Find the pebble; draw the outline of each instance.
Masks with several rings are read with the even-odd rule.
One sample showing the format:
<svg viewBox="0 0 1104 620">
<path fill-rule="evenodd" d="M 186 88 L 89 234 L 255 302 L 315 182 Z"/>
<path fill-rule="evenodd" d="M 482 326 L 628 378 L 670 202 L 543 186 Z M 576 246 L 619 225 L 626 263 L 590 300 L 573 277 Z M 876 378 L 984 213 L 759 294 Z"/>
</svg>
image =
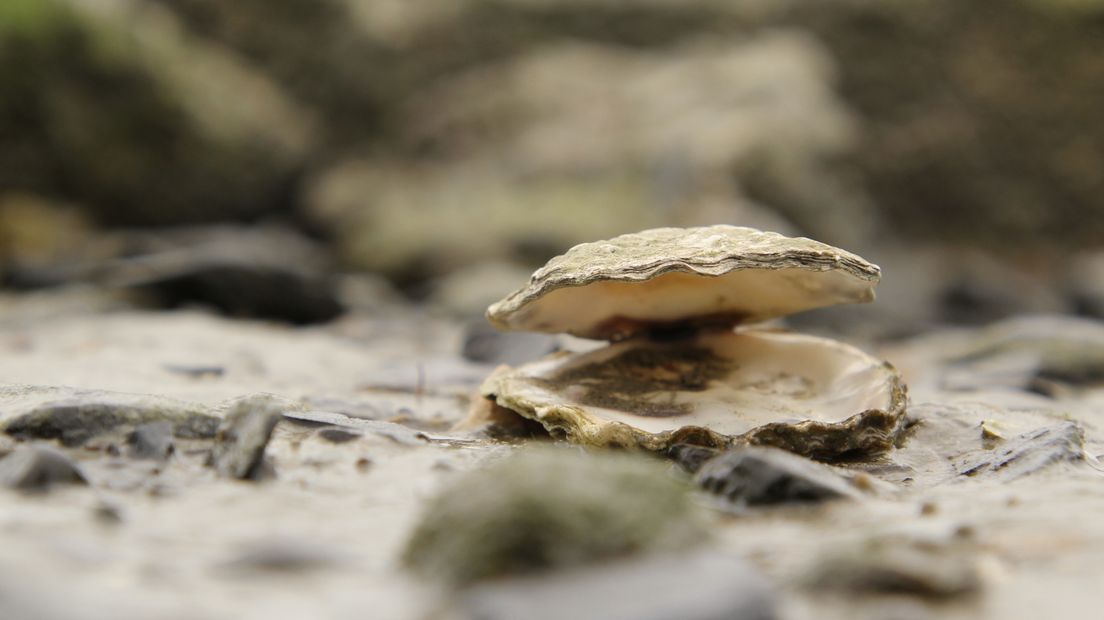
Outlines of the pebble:
<svg viewBox="0 0 1104 620">
<path fill-rule="evenodd" d="M 172 431 L 172 426 L 167 420 L 140 425 L 127 438 L 129 457 L 141 459 L 167 460 L 174 450 Z"/>
<path fill-rule="evenodd" d="M 18 448 L 0 461 L 0 485 L 27 492 L 45 492 L 58 485 L 87 485 L 88 481 L 77 464 L 65 453 L 51 446 L 41 445 L 27 445 Z"/>
<path fill-rule="evenodd" d="M 757 506 L 818 503 L 828 500 L 860 497 L 861 493 L 845 478 L 829 467 L 776 448 L 743 447 L 731 450 L 703 464 L 695 479 L 700 487 L 724 500 L 726 506 L 736 509 Z"/>
<path fill-rule="evenodd" d="M 261 396 L 245 398 L 232 405 L 219 428 L 209 460 L 210 464 L 220 476 L 245 480 L 259 480 L 265 476 L 265 450 L 272 432 L 279 421 L 286 404 L 279 399 Z"/>
</svg>

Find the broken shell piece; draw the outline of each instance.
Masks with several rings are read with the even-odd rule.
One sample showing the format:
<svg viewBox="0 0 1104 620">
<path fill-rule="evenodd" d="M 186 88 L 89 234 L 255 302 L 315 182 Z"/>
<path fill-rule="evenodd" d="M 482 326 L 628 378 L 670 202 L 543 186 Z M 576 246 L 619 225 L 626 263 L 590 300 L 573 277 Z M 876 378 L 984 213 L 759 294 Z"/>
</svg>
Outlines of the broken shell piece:
<svg viewBox="0 0 1104 620">
<path fill-rule="evenodd" d="M 603 347 L 585 354 L 559 354 L 489 377 L 482 389 L 485 396 L 575 442 L 601 446 L 639 447 L 660 452 L 679 442 L 719 447 L 742 443 L 774 446 L 817 459 L 863 456 L 888 451 L 904 426 L 906 390 L 893 367 L 843 343 L 819 337 L 747 328 L 735 331 L 705 331 L 674 341 L 658 341 L 641 337 Z"/>
<path fill-rule="evenodd" d="M 587 338 L 619 340 L 641 332 L 669 327 L 730 326 L 763 320 L 830 305 L 873 301 L 880 268 L 849 252 L 806 238 L 793 238 L 743 227 L 719 225 L 695 228 L 660 228 L 617 237 L 610 240 L 577 245 L 533 274 L 528 285 L 487 309 L 488 320 L 499 329 L 565 333 Z"/>
</svg>

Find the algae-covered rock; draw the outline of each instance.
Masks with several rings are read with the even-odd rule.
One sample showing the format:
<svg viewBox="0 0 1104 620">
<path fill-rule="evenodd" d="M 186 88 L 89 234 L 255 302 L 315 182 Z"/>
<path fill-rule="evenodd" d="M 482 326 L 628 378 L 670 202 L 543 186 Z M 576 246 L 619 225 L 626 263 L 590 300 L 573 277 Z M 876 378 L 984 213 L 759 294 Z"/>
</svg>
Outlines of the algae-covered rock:
<svg viewBox="0 0 1104 620">
<path fill-rule="evenodd" d="M 689 485 L 677 478 L 658 461 L 625 454 L 589 454 L 575 449 L 528 449 L 453 482 L 427 505 L 422 518 L 406 545 L 403 562 L 417 572 L 459 584 L 495 577 L 580 565 L 657 550 L 682 549 L 705 537 L 689 495 Z"/>
</svg>

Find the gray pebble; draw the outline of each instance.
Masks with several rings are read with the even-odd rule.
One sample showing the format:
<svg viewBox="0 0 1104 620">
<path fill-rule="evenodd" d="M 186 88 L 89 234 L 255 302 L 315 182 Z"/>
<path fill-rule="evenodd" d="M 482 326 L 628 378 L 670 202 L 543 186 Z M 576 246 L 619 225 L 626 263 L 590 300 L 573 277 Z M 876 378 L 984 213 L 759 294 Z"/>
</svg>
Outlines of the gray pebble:
<svg viewBox="0 0 1104 620">
<path fill-rule="evenodd" d="M 698 485 L 707 491 L 722 498 L 732 508 L 752 506 L 803 503 L 815 503 L 838 498 L 858 497 L 860 493 L 847 480 L 829 467 L 775 448 L 743 447 L 731 450 L 703 464 L 695 479 Z"/>
<path fill-rule="evenodd" d="M 46 492 L 56 485 L 72 484 L 87 485 L 87 479 L 76 464 L 63 452 L 53 447 L 42 445 L 27 445 L 19 448 L 0 461 L 0 485 L 28 492 Z"/>
<path fill-rule="evenodd" d="M 262 397 L 252 397 L 238 401 L 232 405 L 219 428 L 209 462 L 220 476 L 248 480 L 258 480 L 265 476 L 266 471 L 264 455 L 268 441 L 286 406 L 280 399 Z"/>
<path fill-rule="evenodd" d="M 133 458 L 161 460 L 167 460 L 174 450 L 172 425 L 167 420 L 140 425 L 126 438 L 129 446 L 128 454 Z"/>
</svg>

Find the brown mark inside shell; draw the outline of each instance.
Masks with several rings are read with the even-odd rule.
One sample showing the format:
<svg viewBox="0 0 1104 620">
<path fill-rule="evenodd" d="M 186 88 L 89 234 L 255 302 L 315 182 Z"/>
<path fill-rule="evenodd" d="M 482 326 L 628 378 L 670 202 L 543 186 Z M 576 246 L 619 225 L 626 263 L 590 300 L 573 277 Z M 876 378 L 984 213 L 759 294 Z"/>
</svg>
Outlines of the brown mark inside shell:
<svg viewBox="0 0 1104 620">
<path fill-rule="evenodd" d="M 539 381 L 547 388 L 561 393 L 569 389 L 581 394 L 574 399 L 583 405 L 612 409 L 646 417 L 675 417 L 692 413 L 693 405 L 689 403 L 679 403 L 677 397 L 680 392 L 698 392 L 706 390 L 710 382 L 727 376 L 733 369 L 732 363 L 717 356 L 708 348 L 685 345 L 668 347 L 633 347 L 607 360 L 564 369 L 551 378 Z"/>
<path fill-rule="evenodd" d="M 606 339 L 616 342 L 625 340 L 637 334 L 647 334 L 655 340 L 670 340 L 688 336 L 703 330 L 714 329 L 729 329 L 746 321 L 751 316 L 745 312 L 720 312 L 666 321 L 634 318 L 618 315 L 604 320 L 593 328 L 593 337 Z"/>
</svg>

